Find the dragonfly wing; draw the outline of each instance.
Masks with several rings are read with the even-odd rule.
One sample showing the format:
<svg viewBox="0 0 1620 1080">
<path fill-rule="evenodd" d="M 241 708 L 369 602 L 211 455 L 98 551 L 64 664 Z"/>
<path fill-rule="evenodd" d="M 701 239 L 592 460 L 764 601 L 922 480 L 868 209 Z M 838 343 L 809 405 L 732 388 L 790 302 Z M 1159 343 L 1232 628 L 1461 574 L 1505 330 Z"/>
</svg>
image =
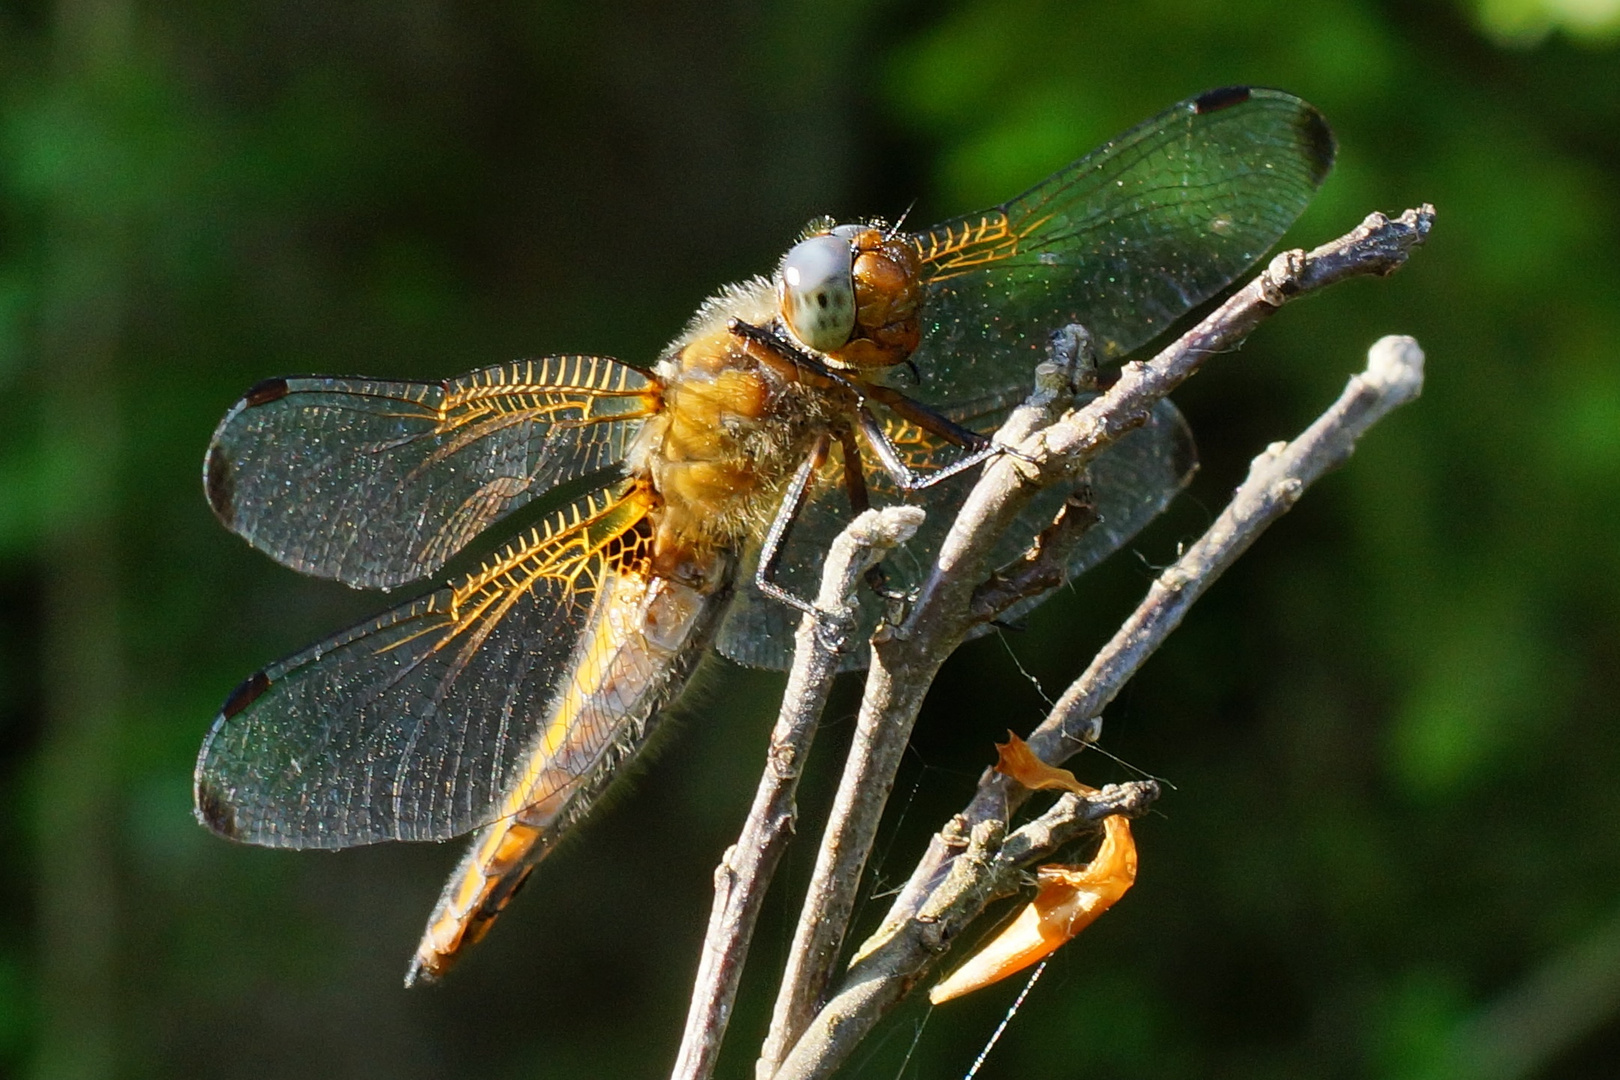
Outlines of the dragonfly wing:
<svg viewBox="0 0 1620 1080">
<path fill-rule="evenodd" d="M 646 375 L 608 358 L 562 355 L 488 368 L 444 382 L 397 382 L 335 378 L 274 378 L 254 388 L 222 419 L 205 458 L 204 481 L 210 504 L 225 525 L 274 559 L 299 571 L 361 587 L 388 588 L 430 575 L 492 522 L 556 486 L 613 466 L 622 459 L 643 418 L 658 407 L 657 387 Z"/>
<path fill-rule="evenodd" d="M 1087 571 L 1124 546 L 1151 522 L 1189 482 L 1199 466 L 1194 438 L 1185 418 L 1169 400 L 1161 400 L 1143 426 L 1126 434 L 1091 462 L 1086 473 L 1098 519 L 1081 537 L 1068 558 L 1066 572 L 1071 579 Z M 1070 491 L 1064 488 L 1049 488 L 1036 496 L 1002 537 L 992 558 L 993 565 L 1003 566 L 1022 554 L 1033 537 L 1053 521 Z M 1050 592 L 1019 603 L 1001 615 L 1003 621 L 1012 621 L 1045 601 Z"/>
<path fill-rule="evenodd" d="M 1010 386 L 1027 385 L 1032 368 L 1045 356 L 1051 331 L 1076 322 L 1091 330 L 1101 359 L 1116 359 L 1154 338 L 1182 315 L 1219 292 L 1271 248 L 1303 210 L 1333 164 L 1333 134 L 1315 108 L 1289 94 L 1260 88 L 1230 88 L 1184 101 L 1092 152 L 1005 205 L 940 225 L 912 237 L 923 263 L 922 341 L 913 358 L 923 381 L 919 397 L 943 404 Z"/>
<path fill-rule="evenodd" d="M 1090 568 L 1124 545 L 1152 520 L 1187 483 L 1197 466 L 1191 431 L 1176 406 L 1165 399 L 1156 406 L 1147 423 L 1121 437 L 1090 464 L 1088 474 L 1099 519 L 1080 539 L 1067 564 L 1071 578 Z M 754 552 L 739 572 L 736 596 L 719 631 L 717 647 L 726 657 L 749 666 L 785 669 L 792 661 L 799 612 L 762 594 L 753 584 Z M 826 549 L 852 516 L 837 475 L 842 463 L 835 458 L 789 535 L 776 581 L 797 595 L 813 599 L 817 592 Z M 907 544 L 891 554 L 883 565 L 891 589 L 905 591 L 918 586 L 978 476 L 972 471 L 934 486 L 914 497 L 928 512 L 923 525 Z M 1054 487 L 1038 494 L 1003 535 L 993 552 L 991 566 L 1005 565 L 1024 551 L 1035 534 L 1052 521 L 1070 490 Z M 925 473 L 948 464 L 963 452 L 901 419 L 889 417 L 884 428 L 910 468 Z M 865 644 L 883 614 L 884 602 L 863 586 L 858 592 L 860 615 L 840 669 L 859 670 L 869 663 Z M 956 412 L 951 418 L 980 432 L 991 433 L 1003 422 L 1010 404 L 987 399 L 979 409 Z M 863 462 L 873 503 L 880 506 L 906 500 L 863 445 Z M 1004 616 L 1010 620 L 1040 604 L 1044 596 L 1023 602 Z"/>
<path fill-rule="evenodd" d="M 645 502 L 622 492 L 581 499 L 504 549 L 475 574 L 377 617 L 251 677 L 228 698 L 203 745 L 195 772 L 197 813 L 206 826 L 229 837 L 267 846 L 339 848 L 385 840 L 443 840 L 496 819 L 501 797 L 533 759 L 536 740 L 553 700 L 576 675 L 575 654 L 601 583 L 635 551 Z M 605 716 L 584 723 L 613 723 Z"/>
<path fill-rule="evenodd" d="M 795 647 L 794 635 L 800 618 L 798 611 L 761 593 L 754 584 L 759 552 L 757 545 L 740 564 L 736 595 L 717 633 L 715 648 L 725 657 L 745 666 L 784 670 L 791 666 Z M 845 656 L 839 670 L 851 670 L 850 657 Z M 795 593 L 812 599 L 816 592 Z M 855 646 L 861 640 L 857 637 L 850 643 Z"/>
</svg>

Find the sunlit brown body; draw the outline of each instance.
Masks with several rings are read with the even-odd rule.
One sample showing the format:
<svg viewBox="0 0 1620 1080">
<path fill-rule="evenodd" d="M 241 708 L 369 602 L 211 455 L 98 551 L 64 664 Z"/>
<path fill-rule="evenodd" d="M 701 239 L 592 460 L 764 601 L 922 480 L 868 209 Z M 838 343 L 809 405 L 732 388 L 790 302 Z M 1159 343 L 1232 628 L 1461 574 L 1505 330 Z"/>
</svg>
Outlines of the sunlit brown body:
<svg viewBox="0 0 1620 1080">
<path fill-rule="evenodd" d="M 857 241 L 857 333 L 844 349 L 820 355 L 834 368 L 851 372 L 847 382 L 801 368 L 785 353 L 734 331 L 733 319 L 759 328 L 778 317 L 777 285 L 763 278 L 729 288 L 708 302 L 655 369 L 659 396 L 626 460 L 633 510 L 612 528 L 642 537 L 611 563 L 577 654 L 574 678 L 552 706 L 532 774 L 507 794 L 505 815 L 482 830 L 443 892 L 415 955 L 407 982 L 434 980 L 450 968 L 462 949 L 478 941 L 564 828 L 578 815 L 570 805 L 588 802 L 602 766 L 582 767 L 575 759 L 600 753 L 601 736 L 579 718 L 609 708 L 623 716 L 651 718 L 708 643 L 723 595 L 732 587 L 739 551 L 767 530 L 793 474 L 823 437 L 833 440 L 851 431 L 860 371 L 881 369 L 905 359 L 916 345 L 915 260 L 908 247 L 868 228 Z"/>
</svg>

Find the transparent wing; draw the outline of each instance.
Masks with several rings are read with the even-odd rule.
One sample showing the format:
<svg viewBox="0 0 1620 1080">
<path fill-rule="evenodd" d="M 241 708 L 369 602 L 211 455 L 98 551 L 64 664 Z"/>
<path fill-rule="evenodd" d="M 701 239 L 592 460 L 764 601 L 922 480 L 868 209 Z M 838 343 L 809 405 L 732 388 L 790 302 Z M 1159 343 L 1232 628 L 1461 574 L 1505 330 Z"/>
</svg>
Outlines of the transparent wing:
<svg viewBox="0 0 1620 1080">
<path fill-rule="evenodd" d="M 1172 402 L 1161 401 L 1147 423 L 1123 437 L 1092 462 L 1088 474 L 1100 519 L 1082 536 L 1067 566 L 1071 578 L 1091 568 L 1127 542 L 1152 520 L 1186 484 L 1197 467 L 1191 430 Z M 785 668 L 791 664 L 799 612 L 763 595 L 752 584 L 758 551 L 750 553 L 739 573 L 736 596 L 718 633 L 717 649 L 728 658 L 750 666 Z M 812 597 L 817 593 L 826 549 L 852 517 L 841 480 L 842 461 L 836 457 L 823 474 L 789 537 L 777 581 L 799 596 Z M 927 510 L 927 519 L 912 540 L 883 563 L 890 585 L 903 591 L 918 585 L 978 475 L 974 470 L 921 492 L 913 499 Z M 1004 534 L 993 553 L 992 566 L 1005 564 L 1024 551 L 1036 533 L 1052 521 L 1070 490 L 1055 487 L 1038 495 Z M 912 469 L 929 472 L 955 460 L 963 451 L 900 419 L 888 418 L 885 429 Z M 843 671 L 864 668 L 868 659 L 864 646 L 882 613 L 880 599 L 864 587 L 860 592 L 861 621 L 842 663 Z M 987 434 L 999 427 L 1012 403 L 987 400 L 976 411 L 958 412 L 950 418 Z M 863 464 L 874 505 L 906 501 L 863 445 Z M 1041 603 L 1043 596 L 1024 603 L 1006 616 L 1011 619 Z"/>
<path fill-rule="evenodd" d="M 252 676 L 228 698 L 201 749 L 194 779 L 198 817 L 221 835 L 267 846 L 337 848 L 386 840 L 442 840 L 489 823 L 506 788 L 531 757 L 533 741 L 553 698 L 574 671 L 573 654 L 603 581 L 631 556 L 646 505 L 638 498 L 598 494 L 574 504 L 501 551 L 479 572 L 373 619 Z M 616 716 L 583 720 L 611 724 Z"/>
<path fill-rule="evenodd" d="M 225 525 L 274 559 L 302 572 L 359 587 L 387 588 L 428 576 L 496 519 L 558 485 L 619 463 L 641 423 L 658 405 L 657 387 L 646 375 L 608 358 L 560 356 L 487 368 L 444 382 L 397 382 L 317 377 L 268 380 L 251 390 L 221 421 L 205 458 L 204 479 L 210 506 Z"/>
<path fill-rule="evenodd" d="M 1077 322 L 1091 330 L 1101 359 L 1117 358 L 1152 339 L 1188 310 L 1213 296 L 1268 251 L 1303 210 L 1333 164 L 1334 141 L 1326 122 L 1311 105 L 1280 91 L 1241 87 L 1213 91 L 1179 104 L 1092 152 L 1005 205 L 943 224 L 912 238 L 923 261 L 922 341 L 913 357 L 923 381 L 917 396 L 939 405 L 1028 384 L 1031 370 L 1044 356 L 1051 332 Z"/>
</svg>

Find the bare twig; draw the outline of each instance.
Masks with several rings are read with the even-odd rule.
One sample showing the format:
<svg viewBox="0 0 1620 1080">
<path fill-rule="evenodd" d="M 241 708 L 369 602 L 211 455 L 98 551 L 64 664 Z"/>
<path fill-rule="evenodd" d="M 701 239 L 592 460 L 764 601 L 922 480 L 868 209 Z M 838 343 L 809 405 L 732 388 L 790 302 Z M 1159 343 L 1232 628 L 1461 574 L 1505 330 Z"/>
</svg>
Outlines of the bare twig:
<svg viewBox="0 0 1620 1080">
<path fill-rule="evenodd" d="M 855 624 L 854 593 L 863 573 L 878 562 L 888 550 L 912 537 L 924 518 L 923 510 L 908 506 L 893 506 L 860 514 L 830 546 L 816 603 L 817 615 L 805 614 L 797 631 L 795 656 L 777 722 L 770 736 L 766 767 L 750 812 L 736 844 L 729 848 L 715 872 L 715 897 L 682 1042 L 672 1077 L 676 1080 L 702 1080 L 713 1073 L 757 918 L 770 879 L 792 832 L 796 815 L 794 798 L 802 764 L 809 751 L 847 635 Z"/>
<path fill-rule="evenodd" d="M 1360 434 L 1390 410 L 1416 397 L 1422 385 L 1422 353 L 1412 338 L 1382 338 L 1369 353 L 1369 369 L 1353 378 L 1341 398 L 1292 444 L 1275 444 L 1258 457 L 1232 502 L 1201 539 L 1152 585 L 1148 598 L 1036 730 L 1045 745 L 1068 748 L 1044 759 L 1055 762 L 1082 745 L 1072 731 L 1088 716 L 1074 703 L 1099 699 L 1098 687 L 1109 686 L 1108 699 L 1180 621 L 1188 607 L 1270 524 L 1288 510 L 1311 482 L 1346 459 Z M 973 804 L 939 834 L 911 880 L 929 882 L 928 888 L 907 888 L 883 928 L 863 945 L 836 995 L 818 1013 L 776 1074 L 777 1080 L 802 1080 L 829 1075 L 885 1012 L 905 996 L 958 931 L 998 892 L 1000 863 L 985 853 L 990 838 L 1001 834 L 1010 810 L 1027 791 L 998 773 L 983 782 Z M 1047 829 L 1052 812 L 1031 824 Z"/>
<path fill-rule="evenodd" d="M 1348 459 L 1362 434 L 1392 410 L 1418 397 L 1424 378 L 1422 350 L 1411 337 L 1386 336 L 1369 349 L 1367 370 L 1351 378 L 1339 399 L 1291 444 L 1275 443 L 1252 462 L 1248 478 L 1204 536 L 1153 583 L 1148 597 L 1081 677 L 1070 686 L 1030 737 L 1032 749 L 1044 760 L 1060 762 L 1078 745 L 1078 735 L 1180 622 L 1191 605 L 1245 551 L 1262 530 L 1293 507 L 1306 487 Z"/>
<path fill-rule="evenodd" d="M 1393 221 L 1375 213 L 1348 235 L 1311 253 L 1292 251 L 1278 255 L 1256 279 L 1150 362 L 1126 365 L 1117 384 L 1085 407 L 1051 422 L 1055 400 L 1039 394 L 1012 416 L 996 438 L 1020 451 L 991 462 L 967 499 L 942 547 L 910 618 L 886 640 L 876 643 L 855 737 L 804 906 L 757 1074 L 769 1077 L 808 1020 L 835 963 L 875 831 L 923 697 L 941 665 L 973 626 L 972 598 L 995 540 L 1041 486 L 1072 476 L 1115 439 L 1144 422 L 1156 402 L 1200 367 L 1206 357 L 1235 345 L 1284 301 L 1353 275 L 1390 273 L 1427 234 L 1433 210 L 1425 206 Z"/>
<path fill-rule="evenodd" d="M 1051 422 L 1055 402 L 1039 394 L 1012 416 L 997 438 L 1019 450 L 989 464 L 946 538 L 910 619 L 876 644 L 855 737 L 801 918 L 757 1075 L 773 1076 L 807 1024 L 835 962 L 875 830 L 921 702 L 940 665 L 976 622 L 972 601 L 994 541 L 1039 487 L 1072 476 L 1111 441 L 1145 421 L 1155 403 L 1217 352 L 1232 347 L 1286 300 L 1351 276 L 1392 272 L 1428 233 L 1433 209 L 1425 206 L 1393 221 L 1375 213 L 1347 236 L 1308 254 L 1296 250 L 1277 256 L 1263 273 L 1187 334 L 1149 362 L 1127 365 L 1115 387 L 1083 408 Z M 813 1053 L 793 1053 L 794 1061 L 817 1063 L 802 1075 L 819 1075 L 835 1066 L 853 1043 L 842 1038 Z M 839 1032 L 854 1034 L 863 1024 L 839 1021 Z M 921 900 L 919 888 L 907 887 L 913 903 Z"/>
<path fill-rule="evenodd" d="M 1095 718 L 1183 619 L 1189 608 L 1269 525 L 1294 505 L 1307 486 L 1348 458 L 1358 437 L 1388 412 L 1418 396 L 1423 382 L 1423 354 L 1412 338 L 1386 336 L 1369 349 L 1367 370 L 1352 378 L 1338 401 L 1291 444 L 1274 444 L 1252 462 L 1248 478 L 1206 533 L 1153 582 L 1145 599 L 1026 740 L 1038 758 L 1059 765 L 1090 741 Z M 1024 792 L 1000 774 L 988 769 L 969 805 L 953 821 L 952 828 L 937 834 L 886 917 L 877 937 L 894 931 L 917 911 L 954 856 L 955 837 L 983 820 L 1001 820 L 1017 805 Z"/>
<path fill-rule="evenodd" d="M 775 1076 L 780 1080 L 791 1080 L 828 1075 L 872 1024 L 910 991 L 955 939 L 990 903 L 1017 890 L 1019 871 L 1094 828 L 1103 817 L 1120 812 L 1135 818 L 1145 812 L 1159 794 L 1158 785 L 1150 780 L 1109 786 L 1092 796 L 1063 795 L 1046 813 L 1002 839 L 1005 823 L 995 820 L 982 821 L 968 834 L 952 870 L 913 920 L 877 948 L 857 955 L 836 995 L 817 1014 Z"/>
<path fill-rule="evenodd" d="M 768 1080 L 810 1018 L 841 946 L 856 889 L 845 878 L 859 879 L 906 740 L 889 738 L 881 729 L 891 717 L 903 716 L 907 733 L 936 670 L 972 624 L 965 614 L 967 596 L 950 617 L 931 624 L 925 611 L 945 610 L 946 599 L 936 600 L 930 608 L 916 607 L 904 626 L 879 633 L 853 741 L 799 921 L 756 1076 Z M 996 437 L 1005 444 L 1017 443 L 1053 420 L 1073 398 L 1075 365 L 1090 343 L 1071 334 L 1054 343 L 1057 361 L 1037 367 L 1035 391 L 1025 404 L 1015 409 Z M 908 686 L 916 695 L 915 701 L 895 700 L 894 689 Z M 950 644 L 930 645 L 939 635 Z"/>
<path fill-rule="evenodd" d="M 1029 549 L 1009 566 L 998 571 L 973 592 L 971 612 L 976 622 L 990 622 L 1021 601 L 1042 596 L 1063 584 L 1067 577 L 1070 554 L 1088 529 L 1100 520 L 1090 491 L 1087 487 L 1070 494 L 1051 524 L 1037 535 Z"/>
</svg>

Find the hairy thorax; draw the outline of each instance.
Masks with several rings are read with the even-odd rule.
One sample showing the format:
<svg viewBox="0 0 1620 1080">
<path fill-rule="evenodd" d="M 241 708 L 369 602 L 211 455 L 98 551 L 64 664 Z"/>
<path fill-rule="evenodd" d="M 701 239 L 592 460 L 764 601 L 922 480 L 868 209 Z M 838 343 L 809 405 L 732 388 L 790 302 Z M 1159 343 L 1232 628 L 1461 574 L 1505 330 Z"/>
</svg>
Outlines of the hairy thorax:
<svg viewBox="0 0 1620 1080">
<path fill-rule="evenodd" d="M 774 300 L 769 281 L 758 280 L 729 288 L 708 302 L 654 370 L 661 384 L 662 408 L 646 422 L 627 461 L 631 475 L 647 483 L 654 492 L 652 572 L 700 586 L 708 580 L 717 552 L 735 550 L 742 542 L 763 535 L 796 468 L 804 461 L 819 434 L 835 429 L 848 406 L 837 393 L 797 380 L 757 344 L 730 332 L 726 326 L 733 317 L 759 326 L 774 315 Z"/>
</svg>

